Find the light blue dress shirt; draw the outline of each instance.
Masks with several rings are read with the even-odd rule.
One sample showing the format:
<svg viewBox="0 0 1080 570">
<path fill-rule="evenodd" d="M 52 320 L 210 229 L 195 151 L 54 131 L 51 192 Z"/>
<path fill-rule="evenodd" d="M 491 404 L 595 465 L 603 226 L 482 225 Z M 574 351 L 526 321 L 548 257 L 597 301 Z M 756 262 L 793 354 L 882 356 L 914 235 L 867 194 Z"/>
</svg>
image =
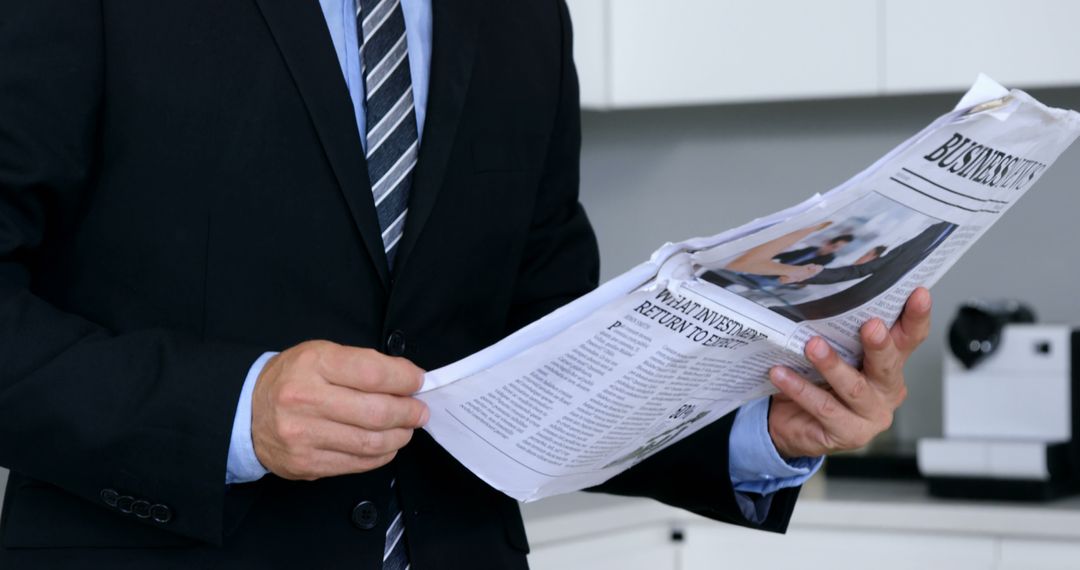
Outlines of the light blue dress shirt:
<svg viewBox="0 0 1080 570">
<path fill-rule="evenodd" d="M 822 465 L 822 458 L 804 458 L 787 462 L 779 455 L 768 433 L 768 397 L 746 404 L 738 411 L 730 436 L 729 471 L 741 509 L 750 520 L 761 521 L 767 513 L 772 493 L 784 488 L 801 485 Z M 319 0 L 353 104 L 359 133 L 366 150 L 365 100 L 355 14 L 355 0 Z M 418 132 L 422 138 L 428 93 L 432 43 L 432 13 L 431 0 L 401 0 L 406 23 L 408 51 Z M 265 364 L 275 353 L 266 353 L 253 363 L 245 380 L 235 416 L 228 458 L 226 482 L 232 484 L 257 480 L 267 473 L 255 455 L 251 438 L 251 396 L 256 381 Z M 752 499 L 746 493 L 761 495 Z"/>
</svg>

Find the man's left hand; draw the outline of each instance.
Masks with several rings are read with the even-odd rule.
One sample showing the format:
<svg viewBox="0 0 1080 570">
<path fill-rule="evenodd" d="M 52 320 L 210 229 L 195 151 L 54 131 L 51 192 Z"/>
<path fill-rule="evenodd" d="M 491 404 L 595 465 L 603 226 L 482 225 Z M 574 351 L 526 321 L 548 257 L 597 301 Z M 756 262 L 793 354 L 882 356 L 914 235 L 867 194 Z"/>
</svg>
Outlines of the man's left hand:
<svg viewBox="0 0 1080 570">
<path fill-rule="evenodd" d="M 777 366 L 770 370 L 770 379 L 781 392 L 772 398 L 769 416 L 769 432 L 778 451 L 785 457 L 810 457 L 862 447 L 891 426 L 894 412 L 908 395 L 903 373 L 905 361 L 928 336 L 930 326 L 931 298 L 928 290 L 919 287 L 909 298 L 902 314 L 890 331 L 880 319 L 872 319 L 861 328 L 861 336 L 865 354 L 862 369 L 857 369 L 843 361 L 824 339 L 816 337 L 806 344 L 805 354 L 826 381 L 828 386 L 819 387 L 786 367 Z"/>
</svg>

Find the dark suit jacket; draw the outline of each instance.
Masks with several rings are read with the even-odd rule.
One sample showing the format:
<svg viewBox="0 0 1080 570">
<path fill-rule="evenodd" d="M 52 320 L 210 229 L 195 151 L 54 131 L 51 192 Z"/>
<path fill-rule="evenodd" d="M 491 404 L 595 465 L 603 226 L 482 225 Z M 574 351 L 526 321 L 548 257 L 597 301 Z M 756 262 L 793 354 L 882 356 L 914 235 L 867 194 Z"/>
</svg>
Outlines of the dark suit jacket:
<svg viewBox="0 0 1080 570">
<path fill-rule="evenodd" d="M 830 284 L 862 278 L 867 278 L 840 292 L 815 300 L 791 306 L 774 307 L 773 310 L 795 321 L 833 317 L 863 305 L 892 287 L 931 253 L 957 226 L 948 222 L 937 222 L 880 258 L 858 265 L 824 269 L 815 276 L 801 282 L 805 285 Z"/>
<path fill-rule="evenodd" d="M 527 544 L 517 504 L 475 478 L 421 431 L 386 469 L 307 483 L 268 478 L 226 489 L 224 478 L 232 418 L 245 373 L 260 353 L 319 338 L 401 354 L 429 370 L 462 358 L 596 286 L 598 271 L 596 240 L 577 199 L 580 126 L 567 11 L 561 0 L 439 0 L 434 3 L 434 44 L 429 107 L 404 237 L 392 272 L 384 259 L 363 153 L 347 91 L 319 6 L 312 0 L 0 0 L 0 444 L 0 464 L 13 469 L 4 504 L 0 567 L 380 568 L 390 479 L 398 479 L 413 568 L 523 568 Z M 720 520 L 748 525 L 737 508 L 726 468 L 730 417 L 601 487 L 603 491 L 650 496 Z M 765 529 L 784 529 L 797 492 L 777 495 Z M 381 515 L 372 530 L 359 529 L 349 521 L 353 506 L 367 499 Z"/>
<path fill-rule="evenodd" d="M 784 264 L 792 264 L 794 261 L 816 252 L 819 248 L 815 246 L 811 246 L 802 249 L 785 252 L 776 255 L 773 259 Z M 807 265 L 812 264 L 827 265 L 835 259 L 835 254 L 829 253 L 811 257 L 797 263 L 797 265 Z"/>
</svg>

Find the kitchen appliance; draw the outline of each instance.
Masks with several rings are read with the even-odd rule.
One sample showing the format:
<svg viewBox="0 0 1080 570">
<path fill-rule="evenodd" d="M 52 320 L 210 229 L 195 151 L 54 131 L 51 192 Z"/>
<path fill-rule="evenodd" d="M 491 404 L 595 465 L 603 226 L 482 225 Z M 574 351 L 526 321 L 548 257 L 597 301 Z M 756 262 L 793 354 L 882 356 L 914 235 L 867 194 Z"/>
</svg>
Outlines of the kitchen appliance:
<svg viewBox="0 0 1080 570">
<path fill-rule="evenodd" d="M 944 437 L 919 440 L 916 457 L 920 471 L 928 481 L 930 494 L 940 497 L 1045 500 L 1080 491 L 1080 329 L 1059 325 L 1034 324 L 1034 314 L 1020 303 L 971 303 L 961 308 L 950 329 L 950 350 L 946 352 L 944 367 Z"/>
</svg>

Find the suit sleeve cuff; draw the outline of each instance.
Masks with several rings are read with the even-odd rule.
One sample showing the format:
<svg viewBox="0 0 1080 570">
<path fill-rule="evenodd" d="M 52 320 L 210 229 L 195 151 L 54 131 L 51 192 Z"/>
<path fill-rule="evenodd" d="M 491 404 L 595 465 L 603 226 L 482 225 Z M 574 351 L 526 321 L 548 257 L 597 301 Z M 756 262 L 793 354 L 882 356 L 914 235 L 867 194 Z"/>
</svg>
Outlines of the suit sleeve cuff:
<svg viewBox="0 0 1080 570">
<path fill-rule="evenodd" d="M 768 415 L 770 398 L 766 397 L 749 403 L 739 410 L 735 419 L 730 436 L 729 468 L 733 487 L 737 492 L 769 495 L 784 488 L 800 486 L 816 473 L 823 463 L 824 457 L 806 457 L 784 460 L 776 449 L 768 432 Z"/>
<path fill-rule="evenodd" d="M 251 433 L 251 404 L 253 391 L 258 377 L 269 360 L 278 353 L 274 352 L 265 352 L 253 363 L 248 372 L 242 388 L 234 417 L 227 463 L 226 484 L 248 483 L 259 479 L 269 472 L 260 462 L 255 453 Z"/>
</svg>

